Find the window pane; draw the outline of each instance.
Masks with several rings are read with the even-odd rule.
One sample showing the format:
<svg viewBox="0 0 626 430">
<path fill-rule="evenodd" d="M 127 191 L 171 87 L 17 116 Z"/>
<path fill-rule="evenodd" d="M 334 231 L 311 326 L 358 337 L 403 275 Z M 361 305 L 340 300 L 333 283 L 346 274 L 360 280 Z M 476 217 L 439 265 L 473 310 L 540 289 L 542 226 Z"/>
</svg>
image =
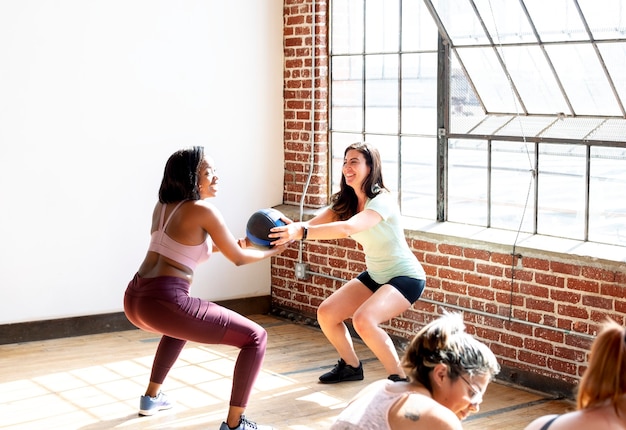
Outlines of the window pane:
<svg viewBox="0 0 626 430">
<path fill-rule="evenodd" d="M 617 142 L 621 143 L 621 147 L 626 147 L 624 140 L 626 133 L 626 120 L 622 119 L 610 118 L 612 119 L 603 119 L 602 123 L 586 135 L 587 139 L 601 140 Z"/>
<path fill-rule="evenodd" d="M 448 170 L 448 203 L 449 213 L 448 220 L 461 223 L 486 226 L 487 222 L 487 145 L 485 141 L 465 140 L 450 140 L 448 152 L 449 165 Z"/>
<path fill-rule="evenodd" d="M 363 128 L 363 84 L 362 77 L 363 71 L 362 60 L 362 56 L 350 56 L 340 57 L 332 57 L 331 64 L 332 83 L 331 118 L 333 130 L 350 131 L 360 132 Z"/>
<path fill-rule="evenodd" d="M 626 246 L 626 148 L 616 148 L 593 147 L 591 151 L 590 205 L 589 240 L 597 242 Z"/>
<path fill-rule="evenodd" d="M 399 25 L 400 21 L 399 0 L 367 0 L 366 3 L 366 53 L 399 52 Z"/>
<path fill-rule="evenodd" d="M 492 142 L 491 208 L 491 227 L 517 231 L 534 232 L 534 177 L 533 173 L 534 167 L 534 145 L 530 143 L 508 142 Z"/>
<path fill-rule="evenodd" d="M 598 0 L 577 0 L 593 35 L 594 39 L 613 39 L 622 38 L 626 32 L 626 8 L 623 0 L 602 0 L 602 7 L 598 7 L 599 5 Z"/>
<path fill-rule="evenodd" d="M 401 47 L 402 51 L 414 51 L 437 50 L 438 44 L 438 31 L 434 22 L 429 12 L 424 4 L 424 0 L 402 0 L 402 33 L 401 35 L 402 43 Z"/>
<path fill-rule="evenodd" d="M 454 56 L 451 60 L 451 69 L 449 85 L 449 103 L 450 131 L 454 133 L 464 133 L 473 128 L 484 118 L 484 111 L 477 96 L 475 91 L 457 59 Z"/>
<path fill-rule="evenodd" d="M 505 47 L 501 49 L 504 61 L 524 105 L 526 111 L 532 114 L 553 114 L 559 112 L 568 112 L 569 110 L 563 94 L 559 88 L 558 83 L 544 55 L 538 46 L 524 46 L 520 47 Z M 510 86 L 503 91 L 508 90 L 510 99 L 515 98 Z"/>
<path fill-rule="evenodd" d="M 626 105 L 626 73 L 623 72 L 626 70 L 626 43 L 606 43 L 602 44 L 597 44 L 614 85 L 623 105 Z"/>
<path fill-rule="evenodd" d="M 436 106 L 437 102 L 437 59 L 436 54 L 404 54 L 402 60 L 402 134 L 436 134 L 437 114 Z"/>
<path fill-rule="evenodd" d="M 436 138 L 419 138 L 403 137 L 401 141 L 401 206 L 403 215 L 431 219 L 436 219 L 436 182 L 437 174 L 436 170 L 437 142 Z"/>
<path fill-rule="evenodd" d="M 363 19 L 363 0 L 334 0 L 331 2 L 332 8 L 332 17 L 331 48 L 333 54 L 346 53 L 362 53 L 364 44 Z"/>
<path fill-rule="evenodd" d="M 519 1 L 503 1 L 481 0 L 474 0 L 477 8 L 495 44 L 500 44 L 524 42 L 537 42 L 527 17 L 522 8 Z"/>
<path fill-rule="evenodd" d="M 465 0 L 439 0 L 436 4 L 436 9 L 439 16 L 454 45 L 465 45 L 484 44 L 488 43 L 488 39 L 469 1 Z"/>
<path fill-rule="evenodd" d="M 585 146 L 572 145 L 540 144 L 538 183 L 539 187 L 538 198 L 538 233 L 553 236 L 584 240 L 585 190 Z"/>
<path fill-rule="evenodd" d="M 366 131 L 370 133 L 398 133 L 399 120 L 398 97 L 398 55 L 373 55 L 366 57 L 366 70 L 365 93 L 366 102 L 365 125 Z"/>
<path fill-rule="evenodd" d="M 557 41 L 582 40 L 589 40 L 582 21 L 575 5 L 572 0 L 524 0 L 525 5 L 542 41 L 546 42 Z M 596 8 L 599 8 L 596 3 Z"/>
<path fill-rule="evenodd" d="M 372 134 L 368 134 L 365 138 L 367 142 L 373 144 L 379 151 L 381 158 L 384 183 L 387 188 L 394 192 L 398 192 L 399 189 L 398 184 L 399 183 L 398 176 L 399 172 L 398 157 L 398 136 L 384 136 Z"/>
<path fill-rule="evenodd" d="M 596 54 L 592 46 L 580 44 L 576 45 L 556 45 L 546 46 L 546 50 L 552 61 L 559 77 L 577 115 L 608 115 L 621 116 L 621 112 Z"/>
<path fill-rule="evenodd" d="M 457 50 L 458 54 L 466 69 L 488 113 L 514 113 L 518 112 L 515 95 L 511 91 L 509 82 L 492 48 L 485 48 L 468 47 Z"/>
<path fill-rule="evenodd" d="M 568 139 L 572 141 L 581 141 L 595 134 L 602 129 L 606 119 L 598 117 L 584 118 L 576 118 L 564 117 L 555 121 L 548 127 L 540 133 L 540 137 L 552 138 Z"/>
<path fill-rule="evenodd" d="M 362 128 L 362 109 L 357 106 L 347 107 L 349 106 L 333 106 L 332 115 L 333 129 L 337 131 L 350 132 L 359 132 Z"/>
</svg>

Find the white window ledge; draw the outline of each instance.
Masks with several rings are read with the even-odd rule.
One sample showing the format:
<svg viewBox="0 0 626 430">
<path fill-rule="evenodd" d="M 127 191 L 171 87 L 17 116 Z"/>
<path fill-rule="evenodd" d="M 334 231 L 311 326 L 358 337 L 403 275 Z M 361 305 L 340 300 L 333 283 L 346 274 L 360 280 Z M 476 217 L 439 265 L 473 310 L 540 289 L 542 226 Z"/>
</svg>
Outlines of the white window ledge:
<svg viewBox="0 0 626 430">
<path fill-rule="evenodd" d="M 518 233 L 513 231 L 447 222 L 442 223 L 429 220 L 405 217 L 403 221 L 407 236 L 417 239 L 432 236 L 449 237 L 451 244 L 462 246 L 472 244 L 473 248 L 480 242 L 495 246 L 488 249 L 501 252 L 512 253 L 515 245 L 515 253 L 524 254 L 524 250 L 529 252 L 536 256 L 543 252 L 550 253 L 567 254 L 573 257 L 581 257 L 581 260 L 598 259 L 610 262 L 622 263 L 626 262 L 626 247 L 588 242 L 541 235 L 534 235 L 527 233 Z"/>
<path fill-rule="evenodd" d="M 403 221 L 406 237 L 414 239 L 431 240 L 435 242 L 445 242 L 451 245 L 463 246 L 508 254 L 512 254 L 515 245 L 515 253 L 538 258 L 553 259 L 555 254 L 566 255 L 569 263 L 576 263 L 589 264 L 590 260 L 595 262 L 601 260 L 610 265 L 615 264 L 615 268 L 605 267 L 609 270 L 620 270 L 626 261 L 626 247 L 589 242 L 525 233 L 518 233 L 514 231 L 496 229 L 457 223 L 447 222 L 442 223 L 431 220 L 409 217 L 404 217 Z M 279 205 L 275 207 L 291 219 L 300 220 L 299 207 L 294 205 Z M 312 218 L 320 209 L 305 208 L 302 217 L 305 220 Z"/>
</svg>

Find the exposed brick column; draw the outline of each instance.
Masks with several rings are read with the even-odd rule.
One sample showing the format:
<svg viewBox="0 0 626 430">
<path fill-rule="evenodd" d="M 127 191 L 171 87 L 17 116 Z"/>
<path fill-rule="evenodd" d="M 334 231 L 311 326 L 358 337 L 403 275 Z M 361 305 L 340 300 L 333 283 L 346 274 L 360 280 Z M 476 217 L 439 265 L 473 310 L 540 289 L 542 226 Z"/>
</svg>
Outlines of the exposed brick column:
<svg viewBox="0 0 626 430">
<path fill-rule="evenodd" d="M 309 185 L 306 190 L 305 206 L 316 208 L 324 206 L 328 203 L 328 170 L 329 166 L 328 145 L 328 76 L 328 0 L 315 1 L 315 14 L 312 13 L 313 0 L 284 0 L 284 54 L 285 58 L 284 79 L 284 136 L 285 170 L 283 203 L 288 204 L 300 204 L 311 167 L 311 157 L 313 156 L 313 173 Z M 312 56 L 313 37 L 313 16 L 315 16 L 315 60 Z M 313 103 L 315 107 L 314 121 L 312 119 Z M 314 150 L 312 154 L 311 146 L 314 141 Z M 315 78 L 313 84 L 313 61 Z"/>
</svg>

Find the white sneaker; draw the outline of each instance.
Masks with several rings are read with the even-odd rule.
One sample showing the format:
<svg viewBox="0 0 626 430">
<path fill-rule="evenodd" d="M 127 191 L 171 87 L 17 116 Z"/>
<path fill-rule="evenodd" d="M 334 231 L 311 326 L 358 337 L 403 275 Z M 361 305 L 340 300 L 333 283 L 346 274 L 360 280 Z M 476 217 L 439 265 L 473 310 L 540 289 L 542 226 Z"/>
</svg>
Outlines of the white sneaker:
<svg viewBox="0 0 626 430">
<path fill-rule="evenodd" d="M 149 416 L 153 415 L 159 411 L 168 409 L 172 408 L 174 404 L 163 392 L 159 392 L 156 397 L 152 397 L 145 395 L 140 397 L 140 404 L 139 415 L 144 416 Z"/>
</svg>

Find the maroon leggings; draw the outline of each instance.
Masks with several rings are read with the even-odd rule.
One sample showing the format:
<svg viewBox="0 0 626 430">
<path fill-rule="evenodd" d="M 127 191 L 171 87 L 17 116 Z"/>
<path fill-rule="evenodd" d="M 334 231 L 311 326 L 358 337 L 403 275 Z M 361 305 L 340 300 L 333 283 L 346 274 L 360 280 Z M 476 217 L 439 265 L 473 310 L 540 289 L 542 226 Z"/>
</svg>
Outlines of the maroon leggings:
<svg viewBox="0 0 626 430">
<path fill-rule="evenodd" d="M 154 360 L 150 381 L 162 384 L 187 341 L 209 344 L 224 344 L 241 348 L 235 364 L 230 406 L 246 407 L 255 381 L 261 369 L 266 347 L 267 333 L 261 326 L 237 313 L 211 302 L 189 296 L 190 283 L 183 279 L 169 276 L 153 278 L 142 278 L 135 274 L 125 293 L 124 310 L 130 322 L 141 329 L 163 335 L 158 346 Z"/>
</svg>

